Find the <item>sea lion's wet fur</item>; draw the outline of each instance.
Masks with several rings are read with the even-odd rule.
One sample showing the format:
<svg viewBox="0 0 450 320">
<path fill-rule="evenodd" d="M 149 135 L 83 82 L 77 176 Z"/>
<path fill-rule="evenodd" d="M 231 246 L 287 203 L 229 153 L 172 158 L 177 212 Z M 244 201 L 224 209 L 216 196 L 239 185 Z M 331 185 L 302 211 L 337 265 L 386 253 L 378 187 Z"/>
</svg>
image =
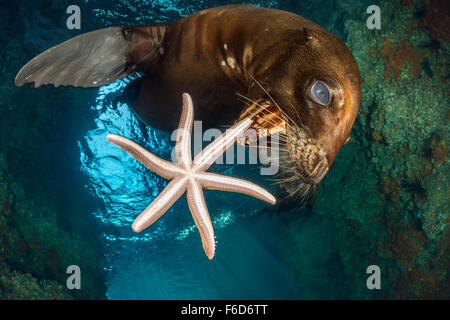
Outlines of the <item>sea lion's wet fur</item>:
<svg viewBox="0 0 450 320">
<path fill-rule="evenodd" d="M 142 120 L 160 129 L 173 130 L 178 120 L 180 95 L 184 92 L 189 92 L 195 101 L 195 117 L 202 120 L 204 128 L 215 127 L 232 124 L 243 112 L 244 106 L 235 93 L 241 94 L 252 101 L 267 99 L 280 108 L 286 122 L 286 149 L 288 153 L 288 162 L 297 178 L 298 190 L 313 190 L 312 186 L 320 181 L 333 162 L 338 151 L 347 141 L 358 110 L 361 97 L 360 73 L 351 53 L 342 41 L 316 24 L 295 14 L 283 11 L 243 5 L 231 5 L 202 11 L 173 23 L 144 27 L 117 27 L 95 31 L 75 38 L 45 52 L 28 63 L 19 73 L 16 79 L 18 85 L 33 81 L 38 85 L 48 83 L 89 87 L 101 85 L 138 71 L 144 74 L 137 102 L 132 108 Z M 326 107 L 317 103 L 309 96 L 310 86 L 315 79 L 326 83 L 331 92 L 332 100 Z"/>
</svg>

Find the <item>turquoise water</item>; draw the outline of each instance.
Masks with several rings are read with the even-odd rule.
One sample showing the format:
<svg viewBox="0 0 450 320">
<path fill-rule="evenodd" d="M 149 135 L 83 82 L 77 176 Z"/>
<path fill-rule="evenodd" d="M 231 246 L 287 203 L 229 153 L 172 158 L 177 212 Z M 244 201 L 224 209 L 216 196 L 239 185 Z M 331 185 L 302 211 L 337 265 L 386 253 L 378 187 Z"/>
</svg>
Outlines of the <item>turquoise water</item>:
<svg viewBox="0 0 450 320">
<path fill-rule="evenodd" d="M 284 226 L 276 217 L 257 214 L 267 205 L 243 195 L 206 191 L 206 199 L 216 231 L 217 253 L 213 261 L 209 261 L 203 251 L 198 233 L 187 206 L 184 196 L 156 223 L 141 233 L 134 233 L 130 227 L 134 219 L 162 190 L 166 184 L 164 180 L 151 172 L 120 149 L 106 141 L 106 135 L 110 133 L 118 134 L 136 141 L 154 153 L 169 160 L 173 144 L 170 134 L 141 125 L 125 103 L 114 103 L 112 98 L 121 92 L 129 81 L 125 79 L 100 88 L 92 108 L 98 113 L 95 122 L 97 128 L 89 131 L 79 143 L 82 164 L 81 169 L 89 178 L 89 188 L 104 202 L 105 208 L 93 213 L 101 227 L 108 249 L 106 256 L 106 266 L 108 285 L 107 296 L 112 299 L 230 299 L 234 298 L 283 299 L 298 298 L 293 280 L 279 261 L 281 246 L 278 237 Z M 264 182 L 256 173 L 259 166 L 214 165 L 213 171 Z M 266 187 L 271 187 L 265 182 Z"/>
</svg>

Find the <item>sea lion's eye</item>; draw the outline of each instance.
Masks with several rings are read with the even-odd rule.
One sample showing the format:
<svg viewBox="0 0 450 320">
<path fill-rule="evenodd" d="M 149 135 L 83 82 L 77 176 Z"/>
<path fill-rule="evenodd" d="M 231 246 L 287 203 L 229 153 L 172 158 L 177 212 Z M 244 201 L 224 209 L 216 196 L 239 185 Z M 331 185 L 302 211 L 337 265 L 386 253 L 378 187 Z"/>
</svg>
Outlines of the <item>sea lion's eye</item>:
<svg viewBox="0 0 450 320">
<path fill-rule="evenodd" d="M 330 99 L 330 93 L 327 87 L 323 82 L 319 81 L 317 81 L 312 85 L 311 90 L 311 95 L 314 100 L 318 103 L 323 104 L 321 105 L 326 105 L 329 103 Z"/>
</svg>

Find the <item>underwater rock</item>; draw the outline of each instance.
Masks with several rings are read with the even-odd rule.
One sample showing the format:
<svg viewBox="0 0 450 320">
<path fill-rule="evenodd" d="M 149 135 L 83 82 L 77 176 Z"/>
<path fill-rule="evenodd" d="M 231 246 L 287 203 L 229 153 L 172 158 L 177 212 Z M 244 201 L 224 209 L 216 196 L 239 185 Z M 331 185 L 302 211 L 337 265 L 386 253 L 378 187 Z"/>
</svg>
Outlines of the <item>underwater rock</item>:
<svg viewBox="0 0 450 320">
<path fill-rule="evenodd" d="M 0 262 L 0 300 L 69 300 L 74 298 L 71 295 L 68 290 L 55 281 L 44 280 L 40 280 L 32 276 L 28 273 L 22 273 L 15 271 L 11 272 L 6 264 Z"/>
<path fill-rule="evenodd" d="M 67 231 L 58 220 L 59 213 L 50 207 L 45 199 L 30 199 L 31 194 L 24 193 L 21 185 L 10 181 L 11 177 L 7 173 L 4 158 L 0 153 L 0 255 L 1 273 L 0 299 L 62 299 L 75 298 L 80 299 L 104 298 L 104 282 L 101 268 L 102 264 L 99 254 L 90 244 L 75 233 Z M 78 264 L 83 271 L 83 290 L 69 292 L 65 287 L 67 277 L 66 268 L 74 264 Z"/>
<path fill-rule="evenodd" d="M 103 275 L 101 253 L 92 237 L 88 237 L 77 228 L 67 227 L 67 211 L 76 212 L 78 208 L 72 207 L 74 203 L 64 203 L 67 207 L 63 209 L 55 198 L 55 190 L 61 191 L 74 183 L 73 179 L 68 182 L 53 180 L 52 176 L 57 168 L 50 163 L 46 169 L 41 166 L 47 161 L 42 151 L 52 145 L 60 137 L 55 137 L 54 130 L 68 119 L 66 112 L 75 112 L 69 109 L 58 112 L 49 112 L 49 104 L 35 102 L 52 100 L 66 103 L 62 94 L 49 90 L 33 95 L 22 94 L 22 90 L 14 86 L 14 77 L 21 64 L 28 58 L 41 50 L 38 45 L 31 44 L 25 40 L 27 32 L 32 32 L 28 26 L 35 18 L 43 25 L 47 20 L 29 16 L 41 12 L 43 18 L 60 12 L 57 4 L 52 10 L 37 1 L 29 4 L 34 11 L 28 11 L 26 5 L 13 1 L 0 12 L 2 35 L 0 39 L 0 53 L 3 57 L 0 66 L 0 151 L 0 299 L 82 299 L 105 298 L 105 287 Z M 65 288 L 67 276 L 66 268 L 73 264 L 80 265 L 83 271 L 82 291 L 70 291 Z M 62 163 L 68 163 L 61 154 Z M 36 28 L 42 31 L 46 28 Z M 52 153 L 58 157 L 59 153 Z"/>
<path fill-rule="evenodd" d="M 346 152 L 341 154 L 318 197 L 316 210 L 323 215 L 332 211 L 339 231 L 336 238 L 340 245 L 341 256 L 347 273 L 354 278 L 353 298 L 448 298 L 449 228 L 449 209 L 448 188 L 449 182 L 448 139 L 435 137 L 449 137 L 448 115 L 448 77 L 449 43 L 441 39 L 439 48 L 427 46 L 432 40 L 427 32 L 422 29 L 423 18 L 417 16 L 417 12 L 430 9 L 431 2 L 414 1 L 407 7 L 398 2 L 381 1 L 380 6 L 383 16 L 381 31 L 368 30 L 363 21 L 349 21 L 345 23 L 347 34 L 346 42 L 354 54 L 360 68 L 363 82 L 363 98 L 360 112 L 352 136 L 355 143 L 350 143 Z M 365 269 L 372 264 L 377 264 L 388 278 L 380 292 L 371 292 L 365 288 Z M 333 210 L 323 202 L 339 204 Z M 344 177 L 341 172 L 346 165 L 350 171 Z M 423 68 L 425 60 L 428 69 Z M 342 188 L 332 187 L 336 184 Z"/>
</svg>

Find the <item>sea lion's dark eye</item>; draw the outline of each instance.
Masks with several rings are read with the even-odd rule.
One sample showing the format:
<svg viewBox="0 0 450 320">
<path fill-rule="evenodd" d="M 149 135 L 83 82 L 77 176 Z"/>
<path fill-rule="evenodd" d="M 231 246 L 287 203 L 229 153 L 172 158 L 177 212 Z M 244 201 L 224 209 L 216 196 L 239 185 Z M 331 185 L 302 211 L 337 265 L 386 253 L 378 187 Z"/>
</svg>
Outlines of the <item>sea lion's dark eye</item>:
<svg viewBox="0 0 450 320">
<path fill-rule="evenodd" d="M 317 81 L 312 85 L 311 90 L 311 95 L 314 100 L 318 103 L 323 104 L 321 105 L 326 105 L 329 103 L 330 99 L 330 93 L 327 87 L 323 82 L 319 81 Z"/>
</svg>

